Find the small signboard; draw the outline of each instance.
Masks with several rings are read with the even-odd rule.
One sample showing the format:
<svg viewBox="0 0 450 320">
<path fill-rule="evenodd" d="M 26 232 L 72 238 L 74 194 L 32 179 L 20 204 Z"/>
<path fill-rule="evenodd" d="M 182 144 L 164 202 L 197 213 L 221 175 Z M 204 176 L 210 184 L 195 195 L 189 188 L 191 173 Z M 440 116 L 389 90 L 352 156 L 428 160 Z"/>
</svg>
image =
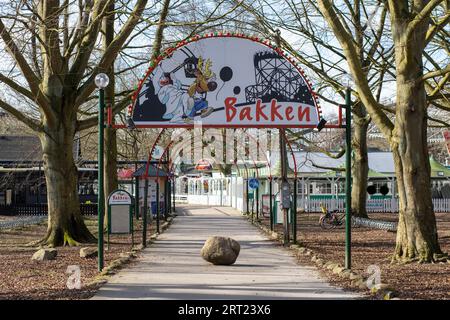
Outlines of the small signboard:
<svg viewBox="0 0 450 320">
<path fill-rule="evenodd" d="M 255 178 L 251 178 L 250 180 L 249 178 L 249 188 L 253 189 L 257 189 L 259 186 L 259 180 Z"/>
<path fill-rule="evenodd" d="M 199 171 L 208 171 L 213 169 L 211 168 L 213 168 L 211 164 L 208 160 L 204 159 L 200 159 L 196 165 L 195 169 Z"/>
<path fill-rule="evenodd" d="M 159 160 L 164 152 L 164 148 L 160 146 L 155 146 L 154 150 L 153 148 L 152 159 L 157 160 Z"/>
<path fill-rule="evenodd" d="M 115 190 L 109 195 L 108 200 L 108 228 L 109 234 L 125 234 L 132 233 L 132 213 L 131 208 L 132 202 L 132 197 L 127 191 L 123 190 Z"/>
</svg>

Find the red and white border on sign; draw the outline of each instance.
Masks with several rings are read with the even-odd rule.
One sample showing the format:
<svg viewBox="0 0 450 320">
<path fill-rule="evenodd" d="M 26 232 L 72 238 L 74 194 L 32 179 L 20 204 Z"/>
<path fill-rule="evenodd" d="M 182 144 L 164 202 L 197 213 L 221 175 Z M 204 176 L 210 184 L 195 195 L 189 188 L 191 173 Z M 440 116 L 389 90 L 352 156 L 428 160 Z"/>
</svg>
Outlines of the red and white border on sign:
<svg viewBox="0 0 450 320">
<path fill-rule="evenodd" d="M 131 195 L 127 192 L 123 190 L 116 190 L 111 193 L 108 198 L 108 205 L 130 205 L 132 204 L 132 200 Z"/>
<path fill-rule="evenodd" d="M 322 119 L 322 113 L 317 95 L 314 91 L 312 84 L 299 64 L 297 60 L 285 51 L 269 41 L 255 36 L 251 36 L 240 33 L 224 32 L 216 32 L 202 35 L 196 35 L 188 39 L 178 42 L 175 46 L 167 48 L 164 52 L 151 62 L 149 67 L 137 86 L 132 97 L 132 102 L 127 111 L 128 113 L 128 117 L 132 117 L 133 110 L 140 91 L 146 80 L 162 60 L 171 56 L 174 51 L 188 44 L 202 39 L 211 38 L 228 38 L 232 37 L 250 40 L 261 44 L 273 50 L 292 64 L 303 77 L 313 98 L 319 120 Z M 241 127 L 266 128 L 271 127 L 275 128 L 282 127 L 286 127 L 286 125 L 268 124 L 261 125 L 255 124 L 253 125 L 203 125 L 203 127 L 219 128 L 228 127 L 232 128 Z M 195 125 L 185 124 L 175 124 L 169 125 L 163 125 L 168 128 L 192 127 Z M 317 125 L 290 125 L 287 127 L 304 128 L 315 128 Z M 159 124 L 157 125 L 138 125 L 138 127 L 161 127 Z"/>
</svg>

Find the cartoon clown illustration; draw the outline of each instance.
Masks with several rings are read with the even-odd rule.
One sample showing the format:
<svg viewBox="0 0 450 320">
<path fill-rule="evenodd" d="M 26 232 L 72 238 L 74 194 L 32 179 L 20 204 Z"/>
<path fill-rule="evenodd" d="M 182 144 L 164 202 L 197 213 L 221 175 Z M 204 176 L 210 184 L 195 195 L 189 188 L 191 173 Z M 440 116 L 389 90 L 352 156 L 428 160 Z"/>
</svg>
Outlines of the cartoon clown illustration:
<svg viewBox="0 0 450 320">
<path fill-rule="evenodd" d="M 209 107 L 206 98 L 206 93 L 214 90 L 218 87 L 215 81 L 215 74 L 210 70 L 212 63 L 210 59 L 205 61 L 199 56 L 196 67 L 193 72 L 195 79 L 193 83 L 189 86 L 187 90 L 183 88 L 183 84 L 177 79 L 175 73 L 177 69 L 170 72 L 165 72 L 160 64 L 155 70 L 152 82 L 157 96 L 160 102 L 166 106 L 166 110 L 162 118 L 171 122 L 181 122 L 192 123 L 195 116 L 199 114 L 203 118 L 211 114 L 215 108 Z"/>
<path fill-rule="evenodd" d="M 189 96 L 182 88 L 181 82 L 175 78 L 174 74 L 166 73 L 159 65 L 155 70 L 155 75 L 152 82 L 155 89 L 155 93 L 162 104 L 166 106 L 166 111 L 164 115 L 163 114 L 163 119 L 168 120 L 172 122 L 177 122 L 182 121 L 183 108 L 188 106 L 191 102 L 189 100 Z"/>
</svg>

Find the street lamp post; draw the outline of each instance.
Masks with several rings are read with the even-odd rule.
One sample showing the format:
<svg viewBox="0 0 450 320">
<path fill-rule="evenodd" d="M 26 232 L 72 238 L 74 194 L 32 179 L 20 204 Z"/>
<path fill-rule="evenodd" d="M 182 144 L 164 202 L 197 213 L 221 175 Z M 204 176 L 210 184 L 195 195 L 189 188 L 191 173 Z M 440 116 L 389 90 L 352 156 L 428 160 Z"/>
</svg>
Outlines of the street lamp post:
<svg viewBox="0 0 450 320">
<path fill-rule="evenodd" d="M 346 173 L 346 212 L 345 235 L 345 269 L 351 269 L 351 218 L 352 220 L 351 211 L 351 90 L 349 86 L 347 86 L 345 94 L 346 116 L 346 157 L 345 167 Z"/>
<path fill-rule="evenodd" d="M 104 261 L 103 257 L 104 253 L 103 233 L 104 227 L 104 188 L 103 183 L 104 155 L 104 110 L 105 106 L 104 97 L 104 89 L 109 85 L 109 79 L 107 75 L 103 73 L 99 73 L 95 78 L 95 83 L 99 91 L 98 128 L 98 200 L 97 202 L 98 212 L 98 270 L 102 272 Z"/>
</svg>

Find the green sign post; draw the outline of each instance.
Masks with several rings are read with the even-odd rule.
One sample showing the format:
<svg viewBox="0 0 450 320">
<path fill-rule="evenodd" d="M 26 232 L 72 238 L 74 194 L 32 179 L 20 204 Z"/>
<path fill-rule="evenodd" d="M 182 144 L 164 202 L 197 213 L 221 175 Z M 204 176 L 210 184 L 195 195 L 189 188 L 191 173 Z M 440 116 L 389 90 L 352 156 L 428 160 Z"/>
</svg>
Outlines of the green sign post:
<svg viewBox="0 0 450 320">
<path fill-rule="evenodd" d="M 345 269 L 351 269 L 351 208 L 351 91 L 349 87 L 347 87 L 345 96 L 346 112 L 346 160 L 345 164 L 346 170 L 346 213 L 345 236 Z"/>
<path fill-rule="evenodd" d="M 99 73 L 95 78 L 95 84 L 99 90 L 98 121 L 98 164 L 97 168 L 98 172 L 98 198 L 97 202 L 98 212 L 97 210 L 98 218 L 98 270 L 102 272 L 104 261 L 104 245 L 103 241 L 104 225 L 104 189 L 103 185 L 104 155 L 104 111 L 105 107 L 104 94 L 104 89 L 109 85 L 109 79 L 107 75 L 103 73 Z"/>
</svg>

